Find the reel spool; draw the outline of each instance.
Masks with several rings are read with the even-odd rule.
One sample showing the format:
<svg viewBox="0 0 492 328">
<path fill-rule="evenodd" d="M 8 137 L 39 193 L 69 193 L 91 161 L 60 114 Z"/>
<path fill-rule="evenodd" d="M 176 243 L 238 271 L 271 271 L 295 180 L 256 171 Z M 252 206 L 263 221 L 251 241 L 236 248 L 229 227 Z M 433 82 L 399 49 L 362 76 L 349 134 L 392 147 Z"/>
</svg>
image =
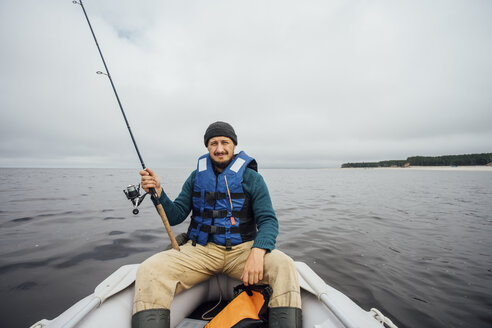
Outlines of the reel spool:
<svg viewBox="0 0 492 328">
<path fill-rule="evenodd" d="M 131 201 L 134 207 L 132 212 L 135 216 L 139 213 L 138 206 L 141 204 L 145 197 L 148 193 L 144 193 L 142 196 L 140 193 L 140 184 L 136 185 L 130 185 L 124 190 L 123 191 L 128 199 Z"/>
</svg>

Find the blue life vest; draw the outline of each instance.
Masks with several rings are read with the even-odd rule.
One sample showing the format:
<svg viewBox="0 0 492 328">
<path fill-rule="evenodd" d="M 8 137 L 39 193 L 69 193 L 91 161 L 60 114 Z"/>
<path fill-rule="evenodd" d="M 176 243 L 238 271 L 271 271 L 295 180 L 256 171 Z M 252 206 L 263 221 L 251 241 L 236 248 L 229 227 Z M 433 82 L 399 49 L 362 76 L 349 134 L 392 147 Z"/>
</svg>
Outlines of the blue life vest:
<svg viewBox="0 0 492 328">
<path fill-rule="evenodd" d="M 246 241 L 253 240 L 256 236 L 256 225 L 248 197 L 246 196 L 242 187 L 243 175 L 248 165 L 256 170 L 256 161 L 245 153 L 241 151 L 219 175 L 215 174 L 209 153 L 199 157 L 196 173 L 193 194 L 193 202 L 192 219 L 188 231 L 189 238 L 193 241 L 193 246 L 197 243 L 204 246 L 210 241 L 219 245 L 226 246 L 228 250 L 233 245 L 241 244 Z"/>
</svg>

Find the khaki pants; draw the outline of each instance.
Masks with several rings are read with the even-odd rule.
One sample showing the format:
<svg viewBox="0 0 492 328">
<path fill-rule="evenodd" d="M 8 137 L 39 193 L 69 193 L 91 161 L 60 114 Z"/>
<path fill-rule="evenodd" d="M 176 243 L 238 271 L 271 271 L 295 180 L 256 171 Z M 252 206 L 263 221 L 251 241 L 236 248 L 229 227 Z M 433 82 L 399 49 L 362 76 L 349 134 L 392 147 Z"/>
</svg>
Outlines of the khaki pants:
<svg viewBox="0 0 492 328">
<path fill-rule="evenodd" d="M 210 242 L 205 246 L 198 245 L 194 246 L 190 242 L 180 247 L 181 251 L 177 251 L 173 249 L 156 254 L 145 261 L 139 266 L 136 279 L 134 303 L 134 313 L 144 310 L 160 308 L 169 309 L 174 296 L 217 274 L 224 274 L 236 279 L 240 280 L 243 269 L 253 243 L 253 241 L 243 243 L 232 247 L 232 250 L 227 251 L 224 246 L 220 246 Z M 279 250 L 274 250 L 264 256 L 264 270 L 263 279 L 258 284 L 267 284 L 272 287 L 273 293 L 269 303 L 269 307 L 294 307 L 301 308 L 300 290 L 295 267 L 292 259 Z"/>
</svg>

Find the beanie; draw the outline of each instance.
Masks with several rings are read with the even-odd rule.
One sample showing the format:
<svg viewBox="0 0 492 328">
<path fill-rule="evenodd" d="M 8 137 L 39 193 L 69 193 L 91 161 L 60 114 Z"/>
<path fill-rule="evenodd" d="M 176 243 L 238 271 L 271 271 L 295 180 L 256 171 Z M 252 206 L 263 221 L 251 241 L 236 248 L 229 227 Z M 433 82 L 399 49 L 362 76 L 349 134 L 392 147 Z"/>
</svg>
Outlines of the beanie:
<svg viewBox="0 0 492 328">
<path fill-rule="evenodd" d="M 237 144 L 237 137 L 233 128 L 230 124 L 220 121 L 218 121 L 211 124 L 210 124 L 205 133 L 204 138 L 204 142 L 206 147 L 208 146 L 208 142 L 211 138 L 219 136 L 222 136 L 227 137 L 231 139 L 236 146 Z"/>
</svg>

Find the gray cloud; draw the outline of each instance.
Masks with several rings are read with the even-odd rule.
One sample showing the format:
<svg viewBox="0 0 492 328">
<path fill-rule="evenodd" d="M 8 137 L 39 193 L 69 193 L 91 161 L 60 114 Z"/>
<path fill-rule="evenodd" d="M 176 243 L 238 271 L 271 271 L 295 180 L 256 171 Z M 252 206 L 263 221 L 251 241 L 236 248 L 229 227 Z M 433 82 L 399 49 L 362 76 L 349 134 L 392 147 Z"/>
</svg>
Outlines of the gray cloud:
<svg viewBox="0 0 492 328">
<path fill-rule="evenodd" d="M 202 142 L 203 133 L 208 124 L 216 120 L 230 121 L 239 133 L 239 147 L 257 158 L 263 167 L 338 166 L 343 162 L 406 158 L 412 155 L 440 155 L 491 151 L 492 91 L 492 43 L 488 34 L 492 27 L 492 5 L 487 1 L 303 1 L 178 2 L 160 1 L 86 1 L 86 6 L 139 146 L 149 167 L 193 166 L 197 156 L 205 151 Z M 69 1 L 6 1 L 0 3 L 1 75 L 0 166 L 46 166 L 135 167 L 138 162 L 107 78 L 93 73 L 103 67 L 80 8 Z"/>
</svg>

